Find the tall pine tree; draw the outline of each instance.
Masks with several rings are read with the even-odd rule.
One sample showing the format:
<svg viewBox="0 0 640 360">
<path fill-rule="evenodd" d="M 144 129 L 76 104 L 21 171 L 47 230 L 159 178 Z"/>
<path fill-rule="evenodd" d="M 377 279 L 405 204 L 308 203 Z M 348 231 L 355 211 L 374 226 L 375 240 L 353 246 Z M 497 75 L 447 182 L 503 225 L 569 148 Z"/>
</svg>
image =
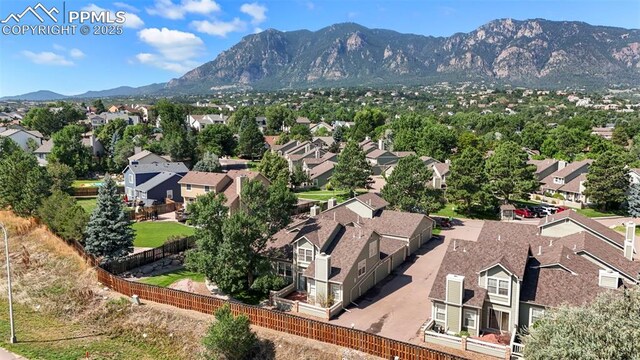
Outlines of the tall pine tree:
<svg viewBox="0 0 640 360">
<path fill-rule="evenodd" d="M 365 153 L 361 150 L 356 142 L 352 140 L 348 142 L 344 149 L 338 157 L 338 162 L 335 166 L 331 182 L 336 188 L 341 189 L 348 190 L 353 197 L 356 189 L 363 188 L 369 184 L 371 172 L 371 166 L 367 160 Z"/>
<path fill-rule="evenodd" d="M 626 194 L 629 187 L 629 176 L 624 154 L 616 151 L 606 151 L 597 158 L 590 166 L 585 185 L 585 194 L 589 199 L 593 203 L 602 210 L 613 209 L 617 209 L 626 199 Z"/>
<path fill-rule="evenodd" d="M 134 231 L 131 226 L 131 222 L 118 193 L 116 183 L 108 174 L 104 179 L 103 186 L 99 189 L 97 201 L 97 205 L 92 214 L 86 228 L 85 249 L 88 253 L 100 258 L 105 262 L 111 261 L 118 258 L 126 256 L 133 251 Z"/>
<path fill-rule="evenodd" d="M 640 183 L 635 183 L 630 185 L 629 194 L 627 198 L 628 208 L 629 215 L 635 218 L 640 217 Z"/>
<path fill-rule="evenodd" d="M 485 166 L 490 188 L 495 195 L 505 200 L 509 200 L 512 196 L 524 198 L 530 193 L 538 189 L 539 183 L 535 177 L 535 166 L 527 164 L 528 157 L 518 144 L 510 141 L 505 141 L 498 144 L 493 155 L 487 160 Z"/>
<path fill-rule="evenodd" d="M 470 213 L 474 207 L 484 207 L 495 203 L 495 199 L 487 188 L 487 177 L 485 171 L 485 161 L 481 153 L 473 147 L 467 147 L 459 156 L 453 159 L 450 168 L 450 174 L 447 180 L 447 187 L 446 196 L 449 202 L 454 203 L 461 212 Z"/>
</svg>

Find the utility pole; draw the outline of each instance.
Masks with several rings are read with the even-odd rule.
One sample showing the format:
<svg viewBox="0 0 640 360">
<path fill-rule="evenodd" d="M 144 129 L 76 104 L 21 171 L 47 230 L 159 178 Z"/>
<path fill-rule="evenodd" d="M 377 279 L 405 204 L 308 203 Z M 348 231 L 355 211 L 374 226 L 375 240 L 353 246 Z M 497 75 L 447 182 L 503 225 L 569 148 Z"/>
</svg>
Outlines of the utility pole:
<svg viewBox="0 0 640 360">
<path fill-rule="evenodd" d="M 8 232 L 4 224 L 0 223 L 0 227 L 4 234 L 5 253 L 6 259 L 6 266 L 8 285 L 8 295 L 9 307 L 10 327 L 11 335 L 10 339 L 10 343 L 18 343 L 15 335 L 14 322 L 12 300 L 12 288 L 11 277 L 10 262 L 8 240 Z"/>
</svg>

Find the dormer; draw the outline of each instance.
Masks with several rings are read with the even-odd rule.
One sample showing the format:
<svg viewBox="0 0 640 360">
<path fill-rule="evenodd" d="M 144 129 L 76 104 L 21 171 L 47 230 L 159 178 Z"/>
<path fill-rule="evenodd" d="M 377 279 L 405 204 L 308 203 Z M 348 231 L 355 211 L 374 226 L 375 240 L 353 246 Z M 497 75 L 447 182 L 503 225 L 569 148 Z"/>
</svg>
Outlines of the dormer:
<svg viewBox="0 0 640 360">
<path fill-rule="evenodd" d="M 564 177 L 554 177 L 553 181 L 555 185 L 556 184 L 565 184 L 565 180 Z"/>
</svg>

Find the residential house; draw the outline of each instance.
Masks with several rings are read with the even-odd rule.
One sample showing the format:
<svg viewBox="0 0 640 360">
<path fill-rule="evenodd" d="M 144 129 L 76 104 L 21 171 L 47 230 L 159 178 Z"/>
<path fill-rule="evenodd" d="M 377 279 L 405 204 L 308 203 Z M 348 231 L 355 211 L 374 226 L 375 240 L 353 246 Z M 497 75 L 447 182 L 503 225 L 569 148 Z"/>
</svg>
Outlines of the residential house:
<svg viewBox="0 0 640 360">
<path fill-rule="evenodd" d="M 145 182 L 137 186 L 135 190 L 136 194 L 135 198 L 141 200 L 150 206 L 155 201 L 163 203 L 168 199 L 177 202 L 183 202 L 180 185 L 177 183 L 183 178 L 183 174 L 168 171 L 164 171 L 159 173 Z"/>
<path fill-rule="evenodd" d="M 148 164 L 153 164 L 164 163 L 169 162 L 161 156 L 151 152 L 147 150 L 142 150 L 136 146 L 134 155 L 130 156 L 128 159 L 129 165 Z"/>
<path fill-rule="evenodd" d="M 431 238 L 434 221 L 426 215 L 386 210 L 387 202 L 376 194 L 366 193 L 337 205 L 334 198 L 329 201 L 329 210 L 320 213 L 317 207 L 312 208 L 311 217 L 291 224 L 276 234 L 271 245 L 271 250 L 280 255 L 273 258 L 275 267 L 289 272 L 294 283 L 293 289 L 304 295 L 304 306 L 300 306 L 298 311 L 311 315 L 327 318 L 336 314 L 386 277 L 408 257 Z M 327 316 L 326 308 L 332 308 Z"/>
<path fill-rule="evenodd" d="M 588 200 L 584 194 L 586 178 L 590 164 L 594 161 L 590 159 L 570 163 L 556 171 L 541 180 L 541 193 L 549 195 L 560 194 L 565 200 L 580 203 L 587 203 Z"/>
<path fill-rule="evenodd" d="M 182 195 L 178 184 L 179 178 L 187 174 L 188 168 L 181 162 L 165 162 L 163 163 L 137 164 L 130 164 L 123 170 L 125 186 L 125 195 L 130 200 L 150 200 L 149 198 L 145 199 L 141 198 L 142 194 L 152 192 L 156 194 L 164 189 L 164 197 L 153 199 L 161 201 L 167 198 L 178 202 L 182 202 Z M 149 181 L 153 182 L 141 188 L 138 187 Z M 169 176 L 172 173 L 180 176 Z M 153 180 L 156 176 L 161 176 L 157 179 Z"/>
<path fill-rule="evenodd" d="M 98 157 L 104 155 L 104 148 L 100 141 L 95 137 L 91 131 L 87 133 L 83 134 L 82 141 L 83 145 L 88 148 L 93 156 Z M 43 142 L 41 146 L 36 149 L 33 153 L 37 158 L 40 166 L 46 166 L 48 162 L 46 157 L 51 153 L 54 143 L 52 138 Z"/>
<path fill-rule="evenodd" d="M 528 160 L 527 163 L 531 165 L 536 165 L 535 175 L 538 180 L 541 181 L 548 176 L 557 171 L 565 167 L 567 162 L 563 161 L 560 161 L 553 159 L 546 159 L 542 160 Z"/>
<path fill-rule="evenodd" d="M 437 327 L 451 334 L 467 331 L 474 337 L 489 333 L 512 334 L 532 325 L 549 309 L 565 305 L 582 306 L 594 300 L 598 294 L 639 284 L 640 264 L 637 260 L 639 248 L 635 240 L 635 223 L 626 224 L 626 236 L 571 210 L 542 218 L 537 225 L 510 222 L 486 221 L 476 242 L 451 239 L 429 295 L 431 303 L 431 317 Z M 438 342 L 438 338 L 429 336 L 427 331 L 426 341 Z"/>
<path fill-rule="evenodd" d="M 129 125 L 136 125 L 140 123 L 140 119 L 138 115 L 132 115 L 127 112 L 121 111 L 116 112 L 105 112 L 100 114 L 99 116 L 104 118 L 104 123 L 107 124 L 112 121 L 116 119 L 120 119 L 124 120 Z"/>
<path fill-rule="evenodd" d="M 217 173 L 190 171 L 179 181 L 183 198 L 185 203 L 191 203 L 196 202 L 198 197 L 206 194 L 210 192 L 224 194 L 226 201 L 225 206 L 228 206 L 231 215 L 241 207 L 241 196 L 243 184 L 250 180 L 259 180 L 266 186 L 270 186 L 270 181 L 258 172 L 247 170 L 230 170 L 225 173 Z"/>
<path fill-rule="evenodd" d="M 105 117 L 98 115 L 92 115 L 94 116 L 90 116 L 88 120 L 89 120 L 90 123 L 92 128 L 96 128 L 102 126 L 106 124 L 106 120 Z"/>
<path fill-rule="evenodd" d="M 46 166 L 48 162 L 47 159 L 48 154 L 50 154 L 53 146 L 53 141 L 54 140 L 51 139 L 44 141 L 40 147 L 33 152 L 36 157 L 40 166 Z"/>
<path fill-rule="evenodd" d="M 591 133 L 592 135 L 596 135 L 608 140 L 611 140 L 613 136 L 613 132 L 615 128 L 613 126 L 609 127 L 596 127 L 592 128 L 592 132 Z"/>
<path fill-rule="evenodd" d="M 433 163 L 433 173 L 432 184 L 433 188 L 438 189 L 446 189 L 446 179 L 449 173 L 450 164 L 449 159 L 443 163 Z"/>
<path fill-rule="evenodd" d="M 267 120 L 266 117 L 262 116 L 260 116 L 255 118 L 256 123 L 260 131 L 263 132 L 266 128 L 267 124 Z"/>
<path fill-rule="evenodd" d="M 307 172 L 311 186 L 315 187 L 324 188 L 330 181 L 337 163 L 336 161 L 326 160 L 316 166 L 309 168 L 307 164 Z"/>
<path fill-rule="evenodd" d="M 17 127 L 15 128 L 4 128 L 4 131 L 0 132 L 0 137 L 9 138 L 12 140 L 20 147 L 24 150 L 29 150 L 29 143 L 35 144 L 38 146 L 42 145 L 43 136 L 40 132 L 36 131 L 27 130 L 21 127 Z"/>
<path fill-rule="evenodd" d="M 318 122 L 320 123 L 310 125 L 310 131 L 313 135 L 321 129 L 327 129 L 325 130 L 329 133 L 332 133 L 334 129 L 332 125 L 325 123 L 327 122 Z"/>
<path fill-rule="evenodd" d="M 218 124 L 227 124 L 228 116 L 221 114 L 207 114 L 205 115 L 188 115 L 186 120 L 188 125 L 198 131 L 202 130 L 207 126 Z"/>
</svg>

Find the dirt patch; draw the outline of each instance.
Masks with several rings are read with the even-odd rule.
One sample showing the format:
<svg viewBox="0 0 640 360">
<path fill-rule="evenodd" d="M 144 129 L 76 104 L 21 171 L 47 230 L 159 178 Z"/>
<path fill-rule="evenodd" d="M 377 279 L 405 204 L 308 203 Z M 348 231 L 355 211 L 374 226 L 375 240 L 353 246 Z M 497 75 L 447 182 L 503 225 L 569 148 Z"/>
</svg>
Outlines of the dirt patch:
<svg viewBox="0 0 640 360">
<path fill-rule="evenodd" d="M 204 295 L 211 295 L 211 292 L 207 288 L 205 284 L 201 282 L 196 282 L 190 279 L 183 279 L 177 281 L 167 287 L 174 289 Z"/>
</svg>

